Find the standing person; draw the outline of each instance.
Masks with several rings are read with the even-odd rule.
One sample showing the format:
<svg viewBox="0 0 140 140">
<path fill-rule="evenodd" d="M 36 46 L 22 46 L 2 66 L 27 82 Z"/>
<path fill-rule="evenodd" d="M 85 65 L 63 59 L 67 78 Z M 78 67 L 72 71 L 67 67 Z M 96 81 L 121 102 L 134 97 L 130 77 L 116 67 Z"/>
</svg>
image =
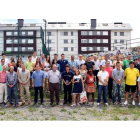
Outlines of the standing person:
<svg viewBox="0 0 140 140">
<path fill-rule="evenodd" d="M 68 64 L 64 67 L 66 67 L 66 71 L 62 73 L 63 84 L 64 90 L 64 101 L 63 105 L 67 104 L 68 101 L 71 105 L 72 99 L 71 95 L 72 87 L 72 80 L 74 75 L 70 70 L 70 66 Z M 68 99 L 67 97 L 68 94 Z"/>
<path fill-rule="evenodd" d="M 120 68 L 123 69 L 123 62 L 120 60 L 119 55 L 116 55 L 116 61 L 113 62 L 113 68 L 117 68 L 116 64 L 118 63 L 116 62 L 120 62 Z"/>
<path fill-rule="evenodd" d="M 22 72 L 22 68 L 21 65 L 24 64 L 23 61 L 19 62 L 18 66 L 19 65 L 18 69 L 17 67 L 17 76 L 21 70 Z"/>
<path fill-rule="evenodd" d="M 139 77 L 139 70 L 135 68 L 134 67 L 135 64 L 132 60 L 130 63 L 129 61 L 130 68 L 127 68 L 125 71 L 126 80 L 125 87 L 126 94 L 125 95 L 125 100 L 124 105 L 127 105 L 128 103 L 128 98 L 130 90 L 130 88 L 133 96 L 132 106 L 133 105 L 135 105 L 135 101 L 136 93 L 135 95 L 136 89 L 136 85 L 137 77 Z"/>
<path fill-rule="evenodd" d="M 93 72 L 93 69 L 89 68 L 91 69 L 88 69 L 88 71 L 86 77 L 87 91 L 86 89 L 87 93 L 87 95 L 88 103 L 89 105 L 89 94 L 92 94 L 92 103 L 93 101 L 92 105 L 94 105 L 94 94 L 96 91 L 94 83 L 95 79 Z"/>
<path fill-rule="evenodd" d="M 38 89 L 40 93 L 41 105 L 43 105 L 43 89 L 45 82 L 45 77 L 46 79 L 44 72 L 45 71 L 42 71 L 39 64 L 36 64 L 36 70 L 33 72 L 32 77 L 32 88 L 33 86 L 35 91 L 34 106 L 38 103 Z"/>
<path fill-rule="evenodd" d="M 81 64 L 85 64 L 85 60 L 84 62 L 83 57 L 80 53 L 79 58 L 77 61 L 77 66 L 80 70 L 80 66 Z"/>
<path fill-rule="evenodd" d="M 95 70 L 95 66 L 94 62 L 91 61 L 91 55 L 88 55 L 87 63 L 86 61 L 85 64 L 83 65 L 85 65 L 87 70 L 91 69 Z"/>
<path fill-rule="evenodd" d="M 111 68 L 113 65 L 111 60 L 109 60 L 109 55 L 107 53 L 104 58 L 105 59 L 101 61 L 101 65 L 106 65 L 106 62 L 109 61 L 110 63 Z"/>
<path fill-rule="evenodd" d="M 20 63 L 22 60 L 20 57 L 17 59 L 17 62 L 16 65 L 18 69 Z"/>
<path fill-rule="evenodd" d="M 32 60 L 31 56 L 28 56 L 28 61 L 26 63 L 26 69 L 30 71 L 30 87 L 32 87 L 32 80 L 31 79 L 33 71 L 34 65 L 34 63 L 30 60 Z"/>
<path fill-rule="evenodd" d="M 100 67 L 101 64 L 99 60 L 97 60 L 97 56 L 95 55 L 94 54 L 92 62 L 93 61 L 95 65 L 94 77 L 95 75 L 96 78 L 96 82 L 97 88 L 98 90 L 98 79 L 97 75 L 99 71 Z"/>
<path fill-rule="evenodd" d="M 14 61 L 14 57 L 11 57 L 10 60 L 9 64 L 8 62 L 8 67 L 12 66 L 12 61 Z"/>
<path fill-rule="evenodd" d="M 60 66 L 60 72 L 62 77 L 62 73 L 66 70 L 65 67 L 67 63 L 68 65 L 68 61 L 65 59 L 65 55 L 63 54 L 61 54 L 61 60 L 60 58 L 57 62 Z M 62 89 L 62 78 L 60 81 L 60 92 Z"/>
<path fill-rule="evenodd" d="M 0 72 L 0 104 L 4 102 L 4 105 L 8 104 L 7 103 L 7 89 L 6 78 L 8 71 L 7 70 L 7 66 L 3 66 L 3 71 Z M 3 96 L 5 92 L 4 101 L 3 100 Z"/>
<path fill-rule="evenodd" d="M 103 90 L 103 94 L 104 104 L 107 105 L 108 105 L 107 101 L 107 97 L 108 83 L 109 75 L 107 71 L 105 71 L 105 67 L 103 64 L 101 67 L 101 71 L 99 71 L 97 75 L 98 77 L 99 82 L 98 87 L 98 94 L 97 105 L 100 105 L 101 99 L 101 95 Z"/>
<path fill-rule="evenodd" d="M 79 107 L 80 98 L 80 94 L 82 93 L 83 90 L 84 92 L 84 87 L 82 82 L 83 80 L 82 75 L 81 77 L 80 73 L 78 69 L 76 69 L 75 74 L 73 77 L 72 83 L 73 82 L 74 83 L 73 94 L 72 92 L 73 100 L 73 104 L 70 106 L 76 106 L 76 102 Z M 76 95 L 77 97 L 77 103 L 76 100 Z"/>
<path fill-rule="evenodd" d="M 13 104 L 12 99 L 12 90 L 15 97 L 15 107 L 18 107 L 18 103 L 17 90 L 17 74 L 14 70 L 14 68 L 12 65 L 10 68 L 10 72 L 7 73 L 6 78 L 7 87 L 9 102 L 10 102 L 9 106 L 10 108 Z"/>
<path fill-rule="evenodd" d="M 49 71 L 51 67 L 50 61 L 50 57 L 51 56 L 47 55 L 46 60 L 44 62 L 44 70 L 46 78 L 45 79 L 45 89 L 47 93 L 49 90 L 49 81 L 47 77 Z M 47 87 L 48 87 L 48 88 L 47 89 Z"/>
<path fill-rule="evenodd" d="M 3 58 L 5 62 L 4 65 L 6 65 L 8 67 L 9 60 L 6 58 L 5 53 L 2 53 L 2 60 Z M 0 63 L 1 65 L 1 61 L 0 59 Z"/>
<path fill-rule="evenodd" d="M 56 59 L 53 59 L 52 61 L 52 65 L 50 66 L 53 66 L 55 64 L 57 66 L 57 70 L 60 71 L 60 65 L 58 64 Z"/>
<path fill-rule="evenodd" d="M 5 60 L 3 59 L 1 59 L 0 71 L 3 71 L 3 66 L 5 66 L 4 63 L 5 65 Z M 8 66 L 7 69 L 8 71 Z"/>
<path fill-rule="evenodd" d="M 40 62 L 41 60 L 41 63 L 44 63 L 46 60 L 45 55 L 43 53 L 41 56 Z"/>
<path fill-rule="evenodd" d="M 36 63 L 37 56 L 36 55 L 36 51 L 33 52 L 32 61 L 34 63 Z"/>
<path fill-rule="evenodd" d="M 73 59 L 75 58 L 73 54 L 71 57 L 71 61 L 69 63 L 70 68 L 70 72 L 72 72 L 74 74 L 77 67 L 77 64 L 75 60 Z"/>
<path fill-rule="evenodd" d="M 56 60 L 57 62 L 58 56 L 57 54 L 54 54 L 54 57 L 52 61 L 51 62 L 51 67 L 53 64 L 53 60 Z"/>
<path fill-rule="evenodd" d="M 20 95 L 22 103 L 21 105 L 25 105 L 24 90 L 26 91 L 27 98 L 28 104 L 29 106 L 31 102 L 30 99 L 30 93 L 29 89 L 30 83 L 30 71 L 26 69 L 25 65 L 23 63 L 21 66 L 22 70 L 19 72 L 18 76 L 18 80 L 20 84 Z"/>
<path fill-rule="evenodd" d="M 36 60 L 36 63 L 34 63 L 34 70 L 36 70 L 36 65 L 39 65 L 40 69 L 43 70 L 44 70 L 44 67 L 40 60 L 39 56 Z"/>
<path fill-rule="evenodd" d="M 108 94 L 110 99 L 112 99 L 112 92 L 113 82 L 112 75 L 113 67 L 110 67 L 110 62 L 108 61 L 106 62 L 105 71 L 107 71 L 109 74 L 108 87 Z"/>
<path fill-rule="evenodd" d="M 53 64 L 52 68 L 53 69 L 49 71 L 48 74 L 49 83 L 50 85 L 49 84 L 50 90 L 50 105 L 53 105 L 54 101 L 54 94 L 55 92 L 56 101 L 56 105 L 59 105 L 59 82 L 61 78 L 61 74 L 60 73 L 57 69 L 57 68 L 56 64 Z"/>
<path fill-rule="evenodd" d="M 123 62 L 124 67 L 124 71 L 126 68 L 129 68 L 129 64 L 132 60 L 133 62 L 131 54 L 128 54 L 127 59 L 126 58 Z"/>
<path fill-rule="evenodd" d="M 113 104 L 116 105 L 117 104 L 116 100 L 117 90 L 118 92 L 118 104 L 122 105 L 120 104 L 122 104 L 121 101 L 122 90 L 124 77 L 125 77 L 124 71 L 121 67 L 121 63 L 120 62 L 116 62 L 116 67 L 117 68 L 113 69 L 112 73 L 113 83 L 113 92 L 114 90 L 113 95 Z"/>
<path fill-rule="evenodd" d="M 17 72 L 17 67 L 15 61 L 12 61 L 12 66 L 14 67 L 14 71 Z"/>
</svg>

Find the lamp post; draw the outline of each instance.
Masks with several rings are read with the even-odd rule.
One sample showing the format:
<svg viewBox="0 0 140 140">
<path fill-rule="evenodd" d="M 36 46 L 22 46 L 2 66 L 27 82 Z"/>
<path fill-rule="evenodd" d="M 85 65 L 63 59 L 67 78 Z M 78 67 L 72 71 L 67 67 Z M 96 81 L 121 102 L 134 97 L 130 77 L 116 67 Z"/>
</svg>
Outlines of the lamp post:
<svg viewBox="0 0 140 140">
<path fill-rule="evenodd" d="M 48 36 L 48 52 L 50 52 L 49 47 L 49 33 L 47 34 Z"/>
<path fill-rule="evenodd" d="M 46 24 L 47 22 L 44 18 L 43 20 L 45 23 L 45 46 L 46 44 Z"/>
</svg>

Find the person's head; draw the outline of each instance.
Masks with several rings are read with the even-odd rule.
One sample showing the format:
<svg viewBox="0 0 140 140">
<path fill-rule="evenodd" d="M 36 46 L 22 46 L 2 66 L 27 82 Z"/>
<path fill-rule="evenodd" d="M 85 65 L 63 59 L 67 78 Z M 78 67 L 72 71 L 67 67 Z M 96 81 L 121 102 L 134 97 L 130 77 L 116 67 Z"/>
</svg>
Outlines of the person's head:
<svg viewBox="0 0 140 140">
<path fill-rule="evenodd" d="M 14 67 L 16 65 L 15 61 L 12 61 L 12 66 Z"/>
<path fill-rule="evenodd" d="M 32 59 L 32 57 L 30 56 L 28 56 L 29 61 L 33 60 Z"/>
<path fill-rule="evenodd" d="M 77 68 L 75 71 L 75 75 L 79 75 L 80 73 L 80 72 Z"/>
<path fill-rule="evenodd" d="M 62 52 L 61 57 L 61 59 L 64 60 L 65 56 Z"/>
<path fill-rule="evenodd" d="M 5 64 L 5 60 L 3 59 L 1 59 L 1 65 L 4 65 Z"/>
<path fill-rule="evenodd" d="M 26 67 L 25 64 L 23 64 L 21 65 L 22 71 L 25 71 Z"/>
<path fill-rule="evenodd" d="M 130 61 L 129 64 L 131 69 L 133 69 L 135 64 L 133 61 Z"/>
<path fill-rule="evenodd" d="M 36 51 L 34 51 L 33 54 L 33 56 L 36 56 Z"/>
<path fill-rule="evenodd" d="M 85 69 L 85 65 L 83 64 L 80 65 L 80 66 L 83 71 Z"/>
<path fill-rule="evenodd" d="M 95 54 L 93 58 L 95 62 L 96 60 L 97 62 L 97 56 Z"/>
<path fill-rule="evenodd" d="M 54 63 L 52 68 L 54 72 L 55 70 L 56 72 L 57 68 L 56 63 L 55 65 Z"/>
<path fill-rule="evenodd" d="M 110 67 L 110 61 L 107 61 L 106 63 L 106 67 Z"/>
<path fill-rule="evenodd" d="M 69 71 L 70 68 L 68 64 L 67 63 L 65 67 L 67 72 L 68 71 Z"/>
<path fill-rule="evenodd" d="M 140 56 L 138 59 L 139 63 L 140 61 Z"/>
<path fill-rule="evenodd" d="M 6 67 L 4 64 L 3 69 L 4 72 L 7 71 L 7 65 Z"/>
<path fill-rule="evenodd" d="M 47 55 L 46 58 L 46 60 L 49 64 L 50 62 L 50 55 Z"/>
<path fill-rule="evenodd" d="M 108 54 L 106 54 L 104 58 L 107 62 L 108 59 Z"/>
<path fill-rule="evenodd" d="M 80 54 L 79 57 L 80 62 L 81 61 L 83 56 Z"/>
<path fill-rule="evenodd" d="M 138 61 L 139 62 L 137 58 L 135 59 L 134 60 L 135 65 L 138 65 Z"/>
<path fill-rule="evenodd" d="M 18 65 L 19 65 L 20 68 L 22 64 L 24 64 L 22 60 L 21 63 L 20 61 Z"/>
<path fill-rule="evenodd" d="M 120 62 L 116 62 L 116 65 L 117 69 L 120 69 L 120 65 L 121 67 Z"/>
<path fill-rule="evenodd" d="M 12 57 L 10 58 L 11 62 L 14 61 L 14 57 Z"/>
<path fill-rule="evenodd" d="M 37 63 L 36 68 L 37 71 L 40 70 L 40 65 L 38 64 Z"/>
<path fill-rule="evenodd" d="M 44 59 L 45 57 L 44 53 L 43 55 L 42 53 L 41 58 Z"/>
<path fill-rule="evenodd" d="M 54 59 L 58 60 L 57 59 L 58 55 L 56 54 L 54 54 Z"/>
<path fill-rule="evenodd" d="M 92 54 L 91 56 L 91 60 L 93 60 L 94 56 Z"/>
<path fill-rule="evenodd" d="M 131 53 L 130 55 L 129 53 L 127 57 L 129 61 L 132 59 Z"/>
<path fill-rule="evenodd" d="M 120 61 L 120 59 L 118 55 L 116 55 L 116 61 Z"/>
<path fill-rule="evenodd" d="M 11 73 L 14 71 L 14 67 L 12 66 L 10 66 L 10 69 L 9 69 Z"/>
<path fill-rule="evenodd" d="M 5 59 L 5 53 L 2 53 L 2 58 Z"/>
<path fill-rule="evenodd" d="M 88 72 L 88 74 L 92 75 L 93 73 L 93 69 L 89 69 Z"/>
<path fill-rule="evenodd" d="M 105 65 L 102 65 L 101 68 L 102 71 L 105 71 Z"/>
<path fill-rule="evenodd" d="M 36 63 L 40 63 L 40 59 L 39 56 L 36 60 Z"/>
<path fill-rule="evenodd" d="M 52 64 L 57 64 L 57 60 L 55 59 L 53 59 Z"/>
<path fill-rule="evenodd" d="M 75 59 L 74 55 L 71 55 L 71 60 L 74 61 L 74 57 Z"/>
<path fill-rule="evenodd" d="M 87 61 L 89 61 L 90 63 L 91 59 L 91 55 L 88 55 L 88 57 Z"/>
</svg>

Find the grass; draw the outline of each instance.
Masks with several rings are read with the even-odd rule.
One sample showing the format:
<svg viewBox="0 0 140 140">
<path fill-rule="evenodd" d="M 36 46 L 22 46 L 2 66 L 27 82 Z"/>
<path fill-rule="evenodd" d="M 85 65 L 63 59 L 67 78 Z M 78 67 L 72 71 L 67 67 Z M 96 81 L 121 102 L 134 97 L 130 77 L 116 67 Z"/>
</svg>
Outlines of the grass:
<svg viewBox="0 0 140 140">
<path fill-rule="evenodd" d="M 4 111 L 0 112 L 0 115 L 5 115 L 5 113 L 7 112 Z"/>
<path fill-rule="evenodd" d="M 40 113 L 44 113 L 43 109 L 42 111 L 41 109 Z"/>
<path fill-rule="evenodd" d="M 29 112 L 33 112 L 37 111 L 37 108 L 35 107 L 29 107 L 28 110 L 29 108 Z"/>
<path fill-rule="evenodd" d="M 13 111 L 12 114 L 15 115 L 19 114 L 21 113 L 17 111 Z"/>
<path fill-rule="evenodd" d="M 68 114 L 71 115 L 73 114 L 69 111 Z"/>
<path fill-rule="evenodd" d="M 122 120 L 116 115 L 115 114 L 114 119 L 115 121 Z"/>
<path fill-rule="evenodd" d="M 133 118 L 133 120 L 138 120 L 139 116 L 137 113 Z"/>
<path fill-rule="evenodd" d="M 77 113 L 77 111 L 75 110 L 73 110 L 73 113 Z"/>
<path fill-rule="evenodd" d="M 52 121 L 56 120 L 56 117 L 52 117 L 51 120 Z"/>
<path fill-rule="evenodd" d="M 63 109 L 62 107 L 61 112 L 67 112 L 67 111 L 64 107 Z"/>
<path fill-rule="evenodd" d="M 125 116 L 124 121 L 127 121 L 129 119 L 126 117 Z"/>
</svg>

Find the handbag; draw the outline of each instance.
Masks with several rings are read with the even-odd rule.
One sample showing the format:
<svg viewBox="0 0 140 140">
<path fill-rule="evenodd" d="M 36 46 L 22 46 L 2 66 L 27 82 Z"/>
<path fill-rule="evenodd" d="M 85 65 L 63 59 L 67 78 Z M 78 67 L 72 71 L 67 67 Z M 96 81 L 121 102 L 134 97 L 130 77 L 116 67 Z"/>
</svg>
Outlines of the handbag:
<svg viewBox="0 0 140 140">
<path fill-rule="evenodd" d="M 86 91 L 82 91 L 82 93 L 80 95 L 80 103 L 86 103 L 87 101 Z"/>
<path fill-rule="evenodd" d="M 87 90 L 85 90 L 89 93 L 95 93 L 96 91 L 96 90 L 95 86 L 87 86 Z"/>
</svg>

